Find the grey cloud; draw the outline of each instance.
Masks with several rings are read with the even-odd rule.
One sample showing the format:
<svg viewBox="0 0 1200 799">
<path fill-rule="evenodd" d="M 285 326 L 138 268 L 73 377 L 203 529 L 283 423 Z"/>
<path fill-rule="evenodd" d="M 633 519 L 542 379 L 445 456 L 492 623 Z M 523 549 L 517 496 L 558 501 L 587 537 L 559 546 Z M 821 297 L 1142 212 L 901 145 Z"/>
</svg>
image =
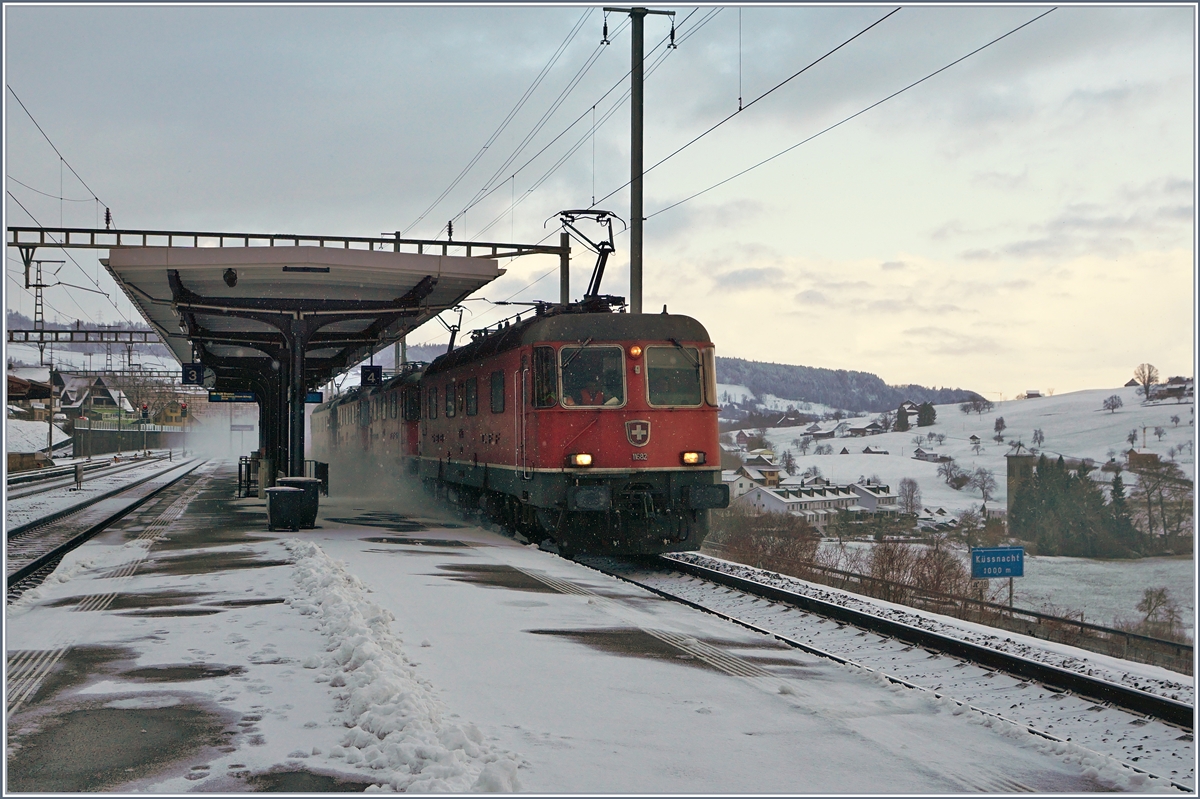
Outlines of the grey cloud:
<svg viewBox="0 0 1200 799">
<path fill-rule="evenodd" d="M 824 294 L 819 291 L 810 289 L 801 292 L 795 295 L 795 301 L 803 304 L 814 305 L 827 305 L 831 304 Z"/>
<path fill-rule="evenodd" d="M 999 353 L 1004 349 L 996 340 L 989 337 L 970 335 L 946 328 L 934 326 L 916 327 L 902 331 L 903 335 L 919 340 L 911 345 L 931 354 L 948 355 L 974 355 Z"/>
<path fill-rule="evenodd" d="M 881 269 L 885 271 L 900 270 L 904 269 L 908 266 L 904 261 L 889 261 L 881 264 Z"/>
<path fill-rule="evenodd" d="M 718 275 L 714 279 L 714 288 L 721 291 L 741 291 L 780 287 L 788 284 L 783 280 L 784 274 L 782 269 L 771 267 L 764 268 L 749 268 L 737 270 Z"/>
</svg>

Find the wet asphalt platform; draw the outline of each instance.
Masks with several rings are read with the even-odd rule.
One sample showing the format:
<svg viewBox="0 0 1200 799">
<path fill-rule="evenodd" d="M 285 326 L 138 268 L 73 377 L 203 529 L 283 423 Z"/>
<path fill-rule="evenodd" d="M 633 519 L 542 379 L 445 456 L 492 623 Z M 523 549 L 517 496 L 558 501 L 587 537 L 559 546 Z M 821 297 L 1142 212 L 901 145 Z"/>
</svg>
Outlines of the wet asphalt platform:
<svg viewBox="0 0 1200 799">
<path fill-rule="evenodd" d="M 1074 791 L 1104 789 L 1103 782 L 1061 758 L 959 719 L 913 692 L 898 692 L 858 673 L 648 593 L 456 517 L 401 487 L 374 498 L 323 497 L 317 530 L 268 533 L 263 500 L 234 498 L 234 467 L 210 462 L 64 559 L 54 576 L 7 607 L 7 792 L 339 792 L 388 783 L 401 790 L 513 790 L 559 792 L 851 792 Z M 390 749 L 380 743 L 400 718 L 418 731 Z M 830 760 L 873 763 L 870 769 L 825 767 Z M 985 766 L 999 758 L 1007 764 L 1002 774 Z M 352 676 L 349 666 L 375 658 Z"/>
</svg>

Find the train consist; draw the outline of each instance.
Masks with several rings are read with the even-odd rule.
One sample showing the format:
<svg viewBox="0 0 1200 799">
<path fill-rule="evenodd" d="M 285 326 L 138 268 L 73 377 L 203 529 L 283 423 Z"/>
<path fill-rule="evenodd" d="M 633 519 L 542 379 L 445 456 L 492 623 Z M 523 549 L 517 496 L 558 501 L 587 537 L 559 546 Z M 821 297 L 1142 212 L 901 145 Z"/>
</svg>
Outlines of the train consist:
<svg viewBox="0 0 1200 799">
<path fill-rule="evenodd" d="M 553 540 L 561 552 L 641 554 L 698 549 L 708 530 L 708 510 L 728 506 L 728 489 L 720 480 L 714 347 L 702 324 L 684 315 L 616 313 L 604 297 L 580 303 L 538 305 L 530 317 L 475 332 L 471 342 L 440 357 L 426 367 L 412 366 L 374 390 L 359 389 L 315 408 L 312 418 L 313 457 L 333 463 L 366 463 L 399 480 L 410 474 L 461 503 L 483 508 L 492 518 L 535 541 Z"/>
</svg>

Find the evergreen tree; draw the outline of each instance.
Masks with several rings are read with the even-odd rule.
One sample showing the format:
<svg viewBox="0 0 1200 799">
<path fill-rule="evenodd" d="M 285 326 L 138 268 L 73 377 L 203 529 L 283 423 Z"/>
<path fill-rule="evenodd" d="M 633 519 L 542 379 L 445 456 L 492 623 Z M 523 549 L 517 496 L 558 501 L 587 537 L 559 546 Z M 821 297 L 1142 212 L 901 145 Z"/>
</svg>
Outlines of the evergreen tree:
<svg viewBox="0 0 1200 799">
<path fill-rule="evenodd" d="M 910 428 L 907 411 L 901 404 L 896 414 L 894 429 L 897 432 L 907 432 Z"/>
<path fill-rule="evenodd" d="M 936 410 L 931 402 L 926 402 L 918 405 L 918 414 L 917 425 L 920 427 L 930 426 L 936 423 Z"/>
</svg>

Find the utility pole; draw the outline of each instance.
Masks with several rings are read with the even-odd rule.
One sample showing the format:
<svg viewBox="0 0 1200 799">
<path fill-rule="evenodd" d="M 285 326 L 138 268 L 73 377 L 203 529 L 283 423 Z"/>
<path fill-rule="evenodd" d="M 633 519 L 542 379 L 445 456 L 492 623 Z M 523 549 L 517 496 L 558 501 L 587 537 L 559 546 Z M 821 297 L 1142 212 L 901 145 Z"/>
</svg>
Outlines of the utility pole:
<svg viewBox="0 0 1200 799">
<path fill-rule="evenodd" d="M 630 313 L 642 314 L 643 274 L 643 134 L 644 36 L 644 17 L 651 14 L 674 17 L 675 12 L 636 7 L 630 8 L 604 7 L 603 12 L 629 13 L 632 29 L 631 78 L 631 177 L 630 182 L 631 198 L 630 221 Z M 671 41 L 670 47 L 674 47 L 674 26 L 672 18 Z M 607 24 L 604 31 L 607 42 Z"/>
</svg>

